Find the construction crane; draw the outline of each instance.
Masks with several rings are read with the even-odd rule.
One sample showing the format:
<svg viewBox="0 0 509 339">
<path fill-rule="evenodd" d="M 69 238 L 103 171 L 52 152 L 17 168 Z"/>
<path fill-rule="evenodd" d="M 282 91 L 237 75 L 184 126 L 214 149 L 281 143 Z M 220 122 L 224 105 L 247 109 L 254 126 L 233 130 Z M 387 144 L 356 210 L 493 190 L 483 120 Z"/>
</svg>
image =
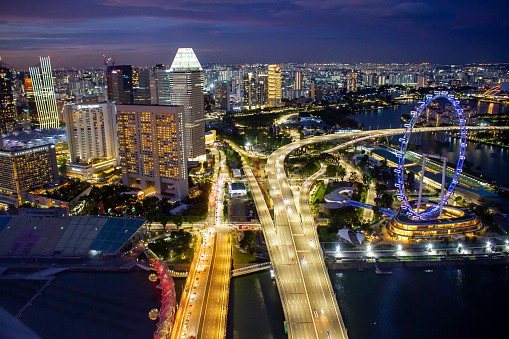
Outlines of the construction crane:
<svg viewBox="0 0 509 339">
<path fill-rule="evenodd" d="M 110 55 L 112 56 L 108 57 L 104 54 L 102 55 L 104 58 L 104 62 L 105 68 L 106 68 L 108 64 L 112 59 L 114 56 L 115 55 Z M 115 59 L 113 59 L 112 64 L 113 67 L 115 64 Z"/>
</svg>

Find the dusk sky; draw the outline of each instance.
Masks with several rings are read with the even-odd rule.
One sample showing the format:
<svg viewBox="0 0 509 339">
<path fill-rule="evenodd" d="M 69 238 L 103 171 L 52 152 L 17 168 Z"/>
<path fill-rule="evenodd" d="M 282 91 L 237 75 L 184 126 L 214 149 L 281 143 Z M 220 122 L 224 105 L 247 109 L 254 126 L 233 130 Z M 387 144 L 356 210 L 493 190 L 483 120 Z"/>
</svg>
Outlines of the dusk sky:
<svg viewBox="0 0 509 339">
<path fill-rule="evenodd" d="M 509 1 L 438 0 L 426 1 L 376 0 L 117 0 L 0 0 L 0 54 L 2 61 L 15 68 L 24 68 L 37 64 L 39 55 L 51 55 L 53 67 L 79 67 L 102 66 L 102 54 L 115 55 L 116 63 L 143 66 L 159 63 L 170 64 L 178 47 L 193 47 L 202 64 L 210 62 L 231 63 L 340 62 L 346 63 L 367 62 L 422 62 L 460 64 L 464 63 L 509 62 Z"/>
</svg>

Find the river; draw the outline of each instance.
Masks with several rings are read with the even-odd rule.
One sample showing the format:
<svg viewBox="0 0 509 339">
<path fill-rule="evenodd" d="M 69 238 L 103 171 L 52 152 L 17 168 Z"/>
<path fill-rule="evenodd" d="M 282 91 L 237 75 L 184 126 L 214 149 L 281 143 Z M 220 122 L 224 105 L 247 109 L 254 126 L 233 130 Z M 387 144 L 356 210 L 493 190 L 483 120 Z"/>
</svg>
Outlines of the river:
<svg viewBox="0 0 509 339">
<path fill-rule="evenodd" d="M 472 170 L 479 166 L 478 172 L 495 180 L 497 184 L 509 184 L 509 150 L 499 147 L 478 144 L 473 142 L 467 142 L 466 157 L 468 161 L 473 163 Z M 409 101 L 397 107 L 393 107 L 379 110 L 367 111 L 351 116 L 350 117 L 363 124 L 365 129 L 374 129 L 397 128 L 402 127 L 401 115 L 404 113 L 409 114 L 414 108 L 414 101 Z M 429 134 L 423 132 L 422 145 L 417 147 L 417 152 L 430 153 L 448 157 L 450 162 L 456 163 L 459 157 L 459 139 L 453 139 L 450 144 L 437 143 Z M 478 112 L 482 114 L 492 113 L 493 114 L 503 113 L 509 111 L 509 105 L 493 104 L 470 100 L 469 104 L 477 108 Z M 398 143 L 397 138 L 395 136 L 392 140 L 393 143 Z"/>
</svg>

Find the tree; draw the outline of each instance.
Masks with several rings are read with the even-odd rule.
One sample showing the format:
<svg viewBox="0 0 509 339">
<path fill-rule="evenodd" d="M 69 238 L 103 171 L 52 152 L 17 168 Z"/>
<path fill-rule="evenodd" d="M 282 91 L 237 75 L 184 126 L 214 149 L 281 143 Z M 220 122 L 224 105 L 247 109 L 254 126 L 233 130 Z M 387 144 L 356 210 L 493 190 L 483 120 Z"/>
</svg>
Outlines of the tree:
<svg viewBox="0 0 509 339">
<path fill-rule="evenodd" d="M 341 179 L 342 182 L 343 180 L 346 175 L 346 170 L 343 166 L 339 166 L 338 171 L 338 175 Z"/>
<path fill-rule="evenodd" d="M 243 237 L 239 244 L 241 248 L 245 249 L 248 253 L 253 254 L 254 254 L 256 249 L 255 236 L 255 232 L 250 230 L 247 230 L 243 232 Z"/>
<path fill-rule="evenodd" d="M 181 215 L 177 215 L 177 216 L 173 218 L 173 222 L 175 225 L 178 230 L 182 225 L 183 223 L 183 216 Z"/>
<path fill-rule="evenodd" d="M 66 170 L 67 166 L 66 162 L 62 163 L 59 167 L 59 173 L 63 176 L 67 175 L 66 174 Z"/>
</svg>

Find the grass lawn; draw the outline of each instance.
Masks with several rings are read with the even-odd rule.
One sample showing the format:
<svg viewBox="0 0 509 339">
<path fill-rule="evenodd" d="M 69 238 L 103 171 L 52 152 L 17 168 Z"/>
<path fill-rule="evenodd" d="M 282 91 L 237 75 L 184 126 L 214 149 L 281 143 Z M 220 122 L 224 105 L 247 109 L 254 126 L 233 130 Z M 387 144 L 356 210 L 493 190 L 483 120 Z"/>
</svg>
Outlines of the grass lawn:
<svg viewBox="0 0 509 339">
<path fill-rule="evenodd" d="M 322 185 L 317 191 L 315 195 L 315 199 L 314 202 L 318 201 L 322 201 L 324 197 L 326 190 Z"/>
<path fill-rule="evenodd" d="M 230 235 L 230 240 L 232 244 L 232 253 L 233 263 L 234 265 L 243 264 L 249 264 L 251 260 L 253 263 L 256 259 L 255 255 L 245 254 L 240 252 L 235 246 L 235 242 L 234 238 Z"/>
</svg>

